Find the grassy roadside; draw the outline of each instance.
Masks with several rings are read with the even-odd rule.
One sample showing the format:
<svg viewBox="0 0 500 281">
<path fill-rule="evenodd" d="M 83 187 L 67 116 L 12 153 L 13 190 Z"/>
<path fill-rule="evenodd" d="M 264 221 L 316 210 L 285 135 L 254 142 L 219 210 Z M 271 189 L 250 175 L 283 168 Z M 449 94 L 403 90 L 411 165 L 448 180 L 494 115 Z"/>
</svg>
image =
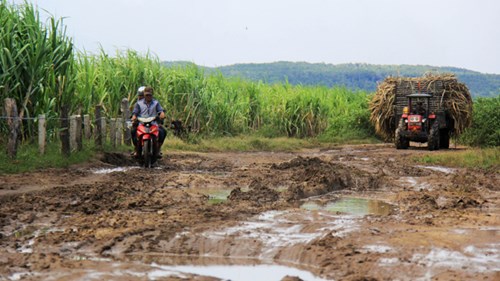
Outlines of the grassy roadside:
<svg viewBox="0 0 500 281">
<path fill-rule="evenodd" d="M 270 138 L 250 136 L 239 136 L 235 137 L 224 137 L 204 139 L 197 140 L 186 142 L 180 139 L 173 137 L 167 138 L 163 146 L 163 150 L 184 151 L 209 152 L 214 152 L 259 151 L 293 151 L 305 148 L 319 147 L 323 144 L 314 139 L 276 138 Z"/>
<path fill-rule="evenodd" d="M 250 136 L 208 138 L 202 139 L 193 139 L 187 142 L 172 136 L 167 138 L 163 147 L 164 154 L 170 151 L 217 152 L 248 152 L 263 151 L 290 152 L 310 148 L 331 148 L 343 144 L 379 143 L 376 139 L 371 139 L 330 142 L 321 141 L 317 139 L 277 138 L 269 138 L 258 136 Z M 71 154 L 69 158 L 63 157 L 60 153 L 60 146 L 56 143 L 47 146 L 47 152 L 43 155 L 39 155 L 37 145 L 23 145 L 19 147 L 17 160 L 11 160 L 6 156 L 4 147 L 1 147 L 0 160 L 0 173 L 18 173 L 31 171 L 43 168 L 61 168 L 76 164 L 90 161 L 97 153 L 94 146 L 90 144 L 85 145 L 83 151 Z M 411 159 L 416 163 L 449 166 L 500 170 L 500 148 L 471 149 L 460 151 L 439 151 L 420 156 L 415 156 Z M 131 146 L 121 146 L 113 149 L 109 146 L 105 146 L 104 150 L 127 153 L 133 150 Z"/>
<path fill-rule="evenodd" d="M 421 156 L 416 156 L 412 158 L 417 163 L 439 165 L 453 167 L 476 168 L 497 171 L 500 169 L 500 148 L 496 147 L 486 148 L 481 149 L 477 148 L 469 149 L 462 151 L 441 151 Z"/>
<path fill-rule="evenodd" d="M 319 140 L 315 138 L 308 138 L 304 139 L 281 137 L 270 138 L 259 136 L 243 135 L 234 137 L 222 137 L 193 140 L 186 142 L 175 137 L 168 137 L 165 142 L 164 146 L 164 150 L 183 151 L 210 152 L 250 152 L 261 151 L 290 152 L 310 148 L 325 148 L 337 146 L 343 144 L 356 144 L 379 143 L 376 139 L 363 139 L 347 141 L 343 140 L 341 141 L 337 140 L 329 142 L 323 140 Z"/>
<path fill-rule="evenodd" d="M 44 155 L 40 155 L 38 149 L 37 145 L 26 144 L 18 147 L 17 159 L 11 160 L 5 153 L 5 149 L 3 146 L 0 155 L 0 173 L 18 173 L 30 171 L 42 168 L 59 168 L 66 167 L 73 164 L 85 162 L 90 160 L 94 154 L 93 146 L 85 146 L 82 151 L 74 153 L 73 152 L 69 158 L 64 157 L 60 152 L 60 148 L 59 144 L 53 144 L 47 145 L 46 152 Z"/>
<path fill-rule="evenodd" d="M 170 136 L 166 139 L 163 149 L 164 153 L 171 151 L 214 152 L 250 152 L 261 151 L 290 152 L 308 148 L 326 148 L 338 146 L 349 142 L 345 140 L 333 142 L 326 142 L 323 140 L 313 139 L 304 139 L 280 137 L 278 138 L 268 138 L 260 136 L 248 136 L 201 138 L 193 138 L 188 141 L 184 141 L 176 137 Z M 31 171 L 44 168 L 62 168 L 75 164 L 87 162 L 96 156 L 97 152 L 93 144 L 85 144 L 83 151 L 72 153 L 68 159 L 60 154 L 60 144 L 56 143 L 52 143 L 47 146 L 47 152 L 43 155 L 39 155 L 37 144 L 31 144 L 21 145 L 18 149 L 17 159 L 13 160 L 9 159 L 5 153 L 5 147 L 0 146 L 1 151 L 0 156 L 0 174 L 5 173 L 19 173 Z M 127 153 L 132 151 L 132 146 L 121 146 L 113 149 L 110 145 L 104 147 L 104 151 L 110 152 L 110 151 Z M 355 144 L 366 143 L 373 143 L 378 142 L 374 139 L 368 139 L 364 140 L 353 140 L 349 143 Z"/>
</svg>

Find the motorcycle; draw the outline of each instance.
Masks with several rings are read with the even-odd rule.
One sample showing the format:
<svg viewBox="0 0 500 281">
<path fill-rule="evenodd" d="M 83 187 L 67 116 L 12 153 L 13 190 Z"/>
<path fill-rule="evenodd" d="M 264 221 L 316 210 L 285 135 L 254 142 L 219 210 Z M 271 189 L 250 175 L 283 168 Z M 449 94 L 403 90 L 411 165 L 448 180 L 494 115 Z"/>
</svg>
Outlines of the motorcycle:
<svg viewBox="0 0 500 281">
<path fill-rule="evenodd" d="M 160 154 L 159 143 L 159 125 L 152 123 L 157 120 L 157 117 L 138 117 L 137 119 L 139 123 L 137 127 L 137 139 L 139 144 L 137 157 L 142 160 L 142 164 L 147 168 L 151 168 L 159 158 Z"/>
</svg>

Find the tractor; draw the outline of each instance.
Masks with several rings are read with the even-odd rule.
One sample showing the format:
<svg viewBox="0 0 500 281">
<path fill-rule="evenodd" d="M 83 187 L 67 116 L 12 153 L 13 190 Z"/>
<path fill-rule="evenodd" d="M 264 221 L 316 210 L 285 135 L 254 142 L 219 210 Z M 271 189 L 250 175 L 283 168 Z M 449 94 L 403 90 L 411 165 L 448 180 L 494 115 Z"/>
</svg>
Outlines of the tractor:
<svg viewBox="0 0 500 281">
<path fill-rule="evenodd" d="M 408 100 L 408 104 L 404 108 L 395 133 L 395 145 L 397 149 L 406 149 L 410 146 L 410 141 L 423 143 L 427 142 L 429 150 L 437 150 L 441 148 L 449 149 L 450 132 L 453 127 L 452 120 L 448 115 L 446 111 L 436 107 L 432 101 L 435 96 L 431 94 L 423 93 L 414 93 L 406 96 Z"/>
</svg>

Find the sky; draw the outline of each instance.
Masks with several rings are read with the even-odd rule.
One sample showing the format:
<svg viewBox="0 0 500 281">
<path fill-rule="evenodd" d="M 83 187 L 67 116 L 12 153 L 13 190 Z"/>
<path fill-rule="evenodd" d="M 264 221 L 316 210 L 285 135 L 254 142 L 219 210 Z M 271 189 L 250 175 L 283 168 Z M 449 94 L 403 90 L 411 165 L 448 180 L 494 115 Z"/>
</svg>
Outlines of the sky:
<svg viewBox="0 0 500 281">
<path fill-rule="evenodd" d="M 111 55 L 120 50 L 133 49 L 144 54 L 148 51 L 155 54 L 163 61 L 181 60 L 212 67 L 241 63 L 260 63 L 280 61 L 288 61 L 335 64 L 348 63 L 432 65 L 464 68 L 485 73 L 500 74 L 500 0 L 494 0 L 168 0 L 27 0 L 38 6 L 43 16 L 49 14 L 58 18 L 63 17 L 67 30 L 79 50 L 97 53 L 101 47 Z"/>
</svg>

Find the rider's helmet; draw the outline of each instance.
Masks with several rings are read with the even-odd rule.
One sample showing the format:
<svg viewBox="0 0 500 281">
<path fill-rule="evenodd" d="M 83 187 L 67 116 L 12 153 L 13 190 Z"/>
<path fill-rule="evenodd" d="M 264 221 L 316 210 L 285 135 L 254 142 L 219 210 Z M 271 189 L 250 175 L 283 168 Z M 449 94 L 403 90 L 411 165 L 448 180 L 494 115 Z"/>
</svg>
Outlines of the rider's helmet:
<svg viewBox="0 0 500 281">
<path fill-rule="evenodd" d="M 142 98 L 144 95 L 144 91 L 146 87 L 144 86 L 142 86 L 138 88 L 137 92 L 137 96 Z"/>
</svg>

